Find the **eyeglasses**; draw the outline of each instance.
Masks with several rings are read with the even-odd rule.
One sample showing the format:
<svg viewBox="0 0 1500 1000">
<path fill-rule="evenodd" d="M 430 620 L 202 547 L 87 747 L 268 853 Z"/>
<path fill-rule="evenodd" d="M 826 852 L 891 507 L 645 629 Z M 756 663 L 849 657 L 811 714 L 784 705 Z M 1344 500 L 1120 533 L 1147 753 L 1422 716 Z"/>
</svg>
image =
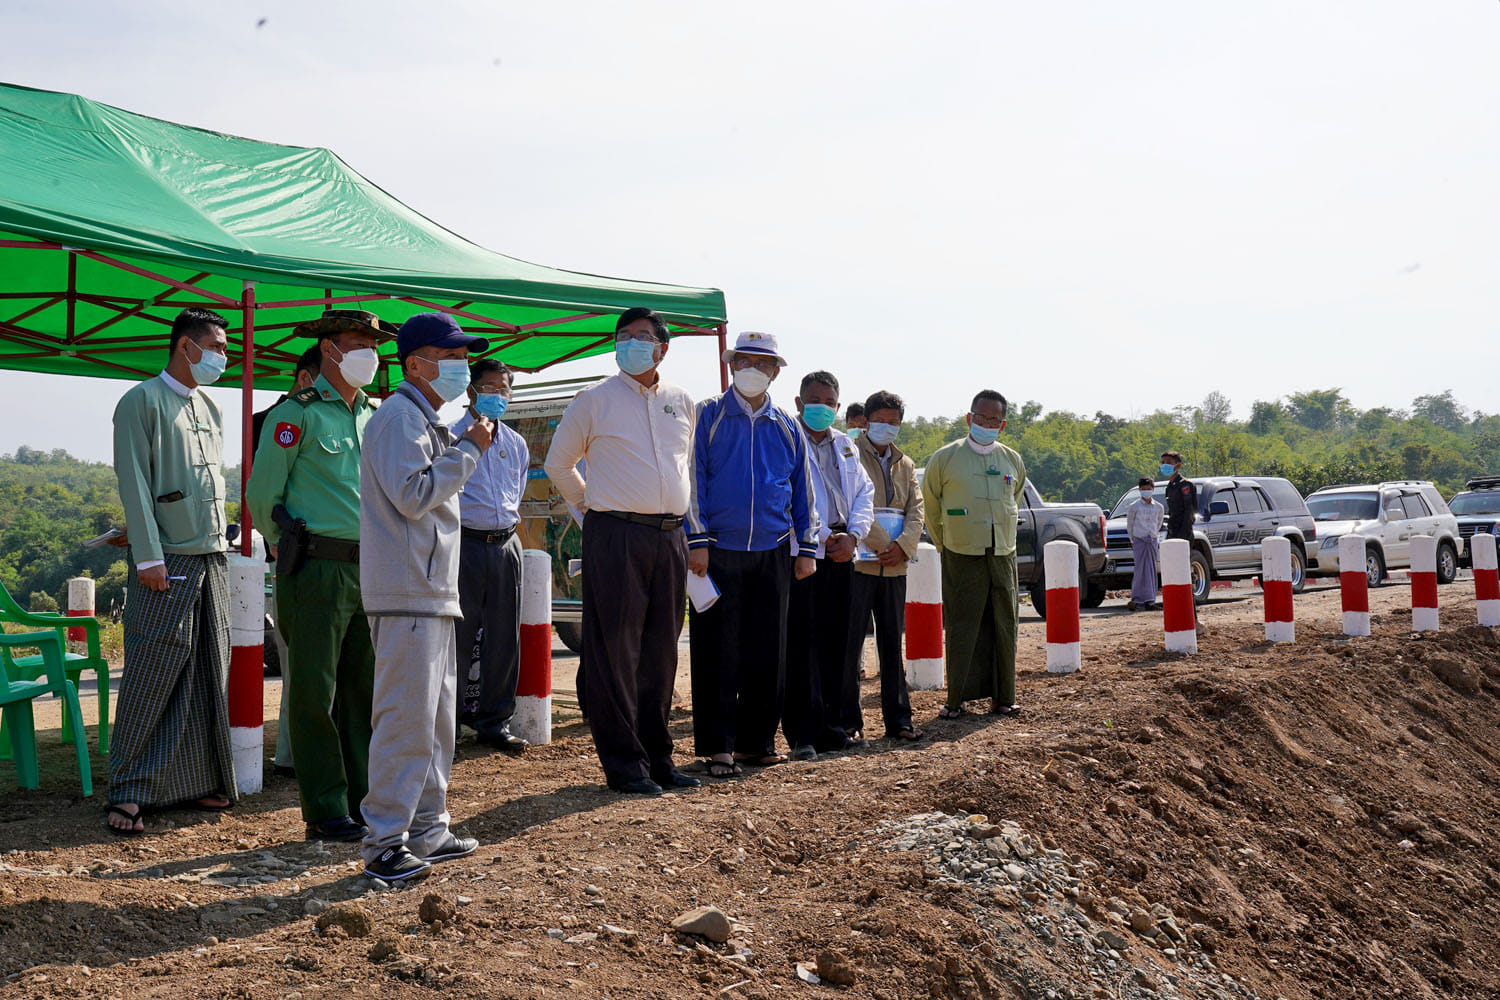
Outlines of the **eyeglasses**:
<svg viewBox="0 0 1500 1000">
<path fill-rule="evenodd" d="M 639 342 L 656 343 L 658 338 L 651 332 L 644 332 L 638 331 L 633 333 L 629 332 L 623 332 L 617 333 L 615 339 L 616 343 L 622 343 L 634 340 Z"/>
<path fill-rule="evenodd" d="M 735 370 L 743 370 L 749 368 L 754 368 L 768 375 L 774 375 L 779 367 L 774 357 L 741 354 L 734 356 L 730 366 Z"/>
<path fill-rule="evenodd" d="M 972 422 L 988 429 L 999 429 L 1006 419 L 1003 415 L 999 416 L 983 416 L 971 411 L 970 415 Z"/>
</svg>

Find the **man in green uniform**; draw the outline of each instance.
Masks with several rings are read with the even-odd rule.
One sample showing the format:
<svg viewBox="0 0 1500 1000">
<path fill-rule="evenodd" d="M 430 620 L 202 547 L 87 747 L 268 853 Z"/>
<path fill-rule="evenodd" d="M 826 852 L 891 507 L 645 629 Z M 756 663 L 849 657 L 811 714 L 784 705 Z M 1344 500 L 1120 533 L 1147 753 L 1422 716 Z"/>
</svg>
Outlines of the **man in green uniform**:
<svg viewBox="0 0 1500 1000">
<path fill-rule="evenodd" d="M 142 810 L 184 803 L 212 811 L 230 808 L 236 791 L 228 722 L 229 594 L 220 408 L 199 387 L 213 383 L 226 368 L 226 319 L 205 309 L 187 308 L 174 319 L 169 340 L 170 361 L 160 375 L 136 385 L 122 396 L 113 416 L 114 460 L 134 574 L 129 578 L 124 616 L 124 660 L 116 722 L 109 748 L 109 829 L 119 836 L 143 833 Z"/>
<path fill-rule="evenodd" d="M 296 392 L 270 413 L 245 495 L 254 522 L 272 544 L 282 541 L 290 521 L 299 535 L 305 534 L 306 561 L 299 567 L 284 555 L 277 560 L 276 588 L 280 625 L 288 645 L 288 725 L 308 839 L 359 841 L 367 832 L 357 813 L 367 791 L 374 657 L 359 581 L 360 459 L 364 430 L 375 406 L 360 388 L 373 380 L 378 368 L 377 342 L 393 338 L 395 329 L 367 311 L 330 310 L 317 320 L 296 327 L 298 336 L 317 336 L 323 357 L 319 376 L 309 388 Z M 277 507 L 286 510 L 278 524 Z"/>
<path fill-rule="evenodd" d="M 988 697 L 990 714 L 1016 715 L 1015 668 L 1018 628 L 1016 549 L 1017 515 L 1027 473 L 1020 454 L 996 440 L 1006 422 L 1007 402 L 1001 393 L 986 389 L 977 394 L 966 417 L 968 436 L 939 449 L 927 463 L 922 487 L 929 535 L 941 553 L 943 609 L 946 642 L 947 702 L 939 714 L 942 719 L 965 715 L 964 702 Z"/>
</svg>

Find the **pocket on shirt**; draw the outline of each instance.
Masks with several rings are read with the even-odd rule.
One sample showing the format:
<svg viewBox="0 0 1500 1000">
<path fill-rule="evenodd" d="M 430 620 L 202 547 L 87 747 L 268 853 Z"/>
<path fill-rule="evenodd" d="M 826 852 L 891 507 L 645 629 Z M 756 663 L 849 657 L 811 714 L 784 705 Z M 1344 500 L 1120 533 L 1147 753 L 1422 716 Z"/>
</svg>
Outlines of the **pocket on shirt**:
<svg viewBox="0 0 1500 1000">
<path fill-rule="evenodd" d="M 344 437 L 323 435 L 316 438 L 317 442 L 322 450 L 327 454 L 334 455 L 345 453 L 352 447 L 352 441 Z"/>
<path fill-rule="evenodd" d="M 196 534 L 195 504 L 199 502 L 191 496 L 181 496 L 172 500 L 156 500 L 154 508 L 154 514 L 161 543 L 166 545 L 183 544 L 193 540 Z M 181 491 L 173 491 L 161 495 L 168 496 Z"/>
</svg>

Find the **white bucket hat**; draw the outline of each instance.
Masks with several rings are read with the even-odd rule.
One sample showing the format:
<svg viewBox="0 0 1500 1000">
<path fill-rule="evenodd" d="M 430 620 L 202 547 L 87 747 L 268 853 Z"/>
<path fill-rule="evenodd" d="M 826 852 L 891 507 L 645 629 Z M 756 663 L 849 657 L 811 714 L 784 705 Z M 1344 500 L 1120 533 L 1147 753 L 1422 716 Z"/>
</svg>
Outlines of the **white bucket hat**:
<svg viewBox="0 0 1500 1000">
<path fill-rule="evenodd" d="M 726 364 L 731 362 L 735 354 L 756 354 L 774 357 L 779 367 L 786 367 L 787 360 L 779 354 L 777 339 L 775 334 L 746 331 L 738 334 L 734 348 L 724 350 L 720 360 Z"/>
</svg>

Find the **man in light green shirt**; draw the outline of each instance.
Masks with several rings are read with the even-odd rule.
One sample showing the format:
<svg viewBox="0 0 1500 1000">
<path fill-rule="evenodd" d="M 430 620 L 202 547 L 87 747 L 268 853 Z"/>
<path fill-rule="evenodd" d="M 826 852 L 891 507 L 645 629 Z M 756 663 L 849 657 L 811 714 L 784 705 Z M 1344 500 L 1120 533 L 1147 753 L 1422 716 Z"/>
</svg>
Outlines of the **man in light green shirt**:
<svg viewBox="0 0 1500 1000">
<path fill-rule="evenodd" d="M 361 388 L 375 378 L 379 362 L 375 344 L 393 337 L 394 327 L 361 310 L 328 310 L 320 318 L 296 327 L 298 336 L 316 337 L 323 355 L 319 375 L 311 387 L 294 393 L 268 414 L 245 495 L 254 522 L 272 543 L 280 541 L 285 530 L 273 514 L 281 506 L 291 520 L 305 522 L 307 557 L 300 567 L 278 557 L 275 584 L 281 629 L 289 649 L 282 682 L 288 686 L 287 713 L 280 723 L 289 729 L 307 839 L 357 841 L 365 835 L 358 808 L 367 791 L 375 658 L 359 582 L 360 466 L 365 427 L 376 408 Z"/>
<path fill-rule="evenodd" d="M 968 435 L 939 449 L 927 463 L 922 487 L 929 535 L 941 553 L 948 701 L 939 714 L 942 719 L 965 715 L 964 702 L 988 697 L 990 714 L 1015 715 L 1015 668 L 1018 627 L 1016 536 L 1018 510 L 1027 473 L 1020 454 L 996 440 L 1006 423 L 1007 403 L 1002 394 L 988 389 L 976 394 L 966 418 Z"/>
<path fill-rule="evenodd" d="M 191 307 L 175 318 L 169 340 L 169 362 L 163 372 L 125 392 L 114 412 L 114 462 L 135 574 L 129 579 L 124 617 L 124 662 L 116 726 L 110 748 L 109 830 L 120 835 L 142 834 L 141 809 L 185 803 L 211 811 L 230 808 L 236 790 L 228 721 L 229 622 L 221 416 L 218 406 L 199 388 L 216 380 L 226 367 L 227 323 L 221 315 Z"/>
</svg>

